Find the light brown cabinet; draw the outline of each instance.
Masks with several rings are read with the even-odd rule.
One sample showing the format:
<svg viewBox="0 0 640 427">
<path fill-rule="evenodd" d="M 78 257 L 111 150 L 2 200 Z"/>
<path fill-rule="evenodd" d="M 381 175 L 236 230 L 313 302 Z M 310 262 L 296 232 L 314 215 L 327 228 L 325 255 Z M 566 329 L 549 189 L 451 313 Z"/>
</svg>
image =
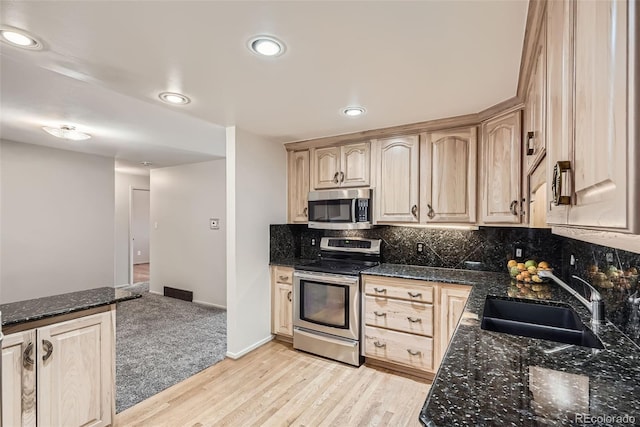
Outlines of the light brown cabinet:
<svg viewBox="0 0 640 427">
<path fill-rule="evenodd" d="M 392 369 L 396 364 L 431 374 L 436 372 L 462 314 L 470 291 L 468 286 L 389 277 L 373 276 L 364 274 L 363 279 L 363 304 L 364 332 L 363 345 L 365 357 L 381 362 L 387 362 Z"/>
<path fill-rule="evenodd" d="M 278 266 L 272 266 L 271 271 L 272 293 L 271 291 L 272 305 L 272 333 L 279 336 L 290 338 L 293 336 L 293 307 L 292 298 L 293 268 Z"/>
<path fill-rule="evenodd" d="M 3 404 L 3 425 L 80 426 L 106 426 L 111 424 L 114 411 L 114 360 L 115 346 L 112 311 L 90 315 L 8 335 L 3 343 Z"/>
<path fill-rule="evenodd" d="M 312 148 L 310 151 L 312 166 L 312 185 L 315 190 L 321 189 L 355 187 L 366 187 L 370 185 L 370 173 L 371 163 L 370 142 L 363 142 L 349 145 L 316 148 Z"/>
<path fill-rule="evenodd" d="M 373 149 L 374 181 L 375 185 L 374 196 L 374 223 L 419 223 L 419 135 L 410 135 L 376 140 L 372 141 Z"/>
<path fill-rule="evenodd" d="M 517 224 L 521 223 L 522 189 L 522 180 L 521 157 L 522 156 L 520 111 L 516 110 L 490 120 L 482 124 L 481 165 L 481 222 L 485 224 Z"/>
<path fill-rule="evenodd" d="M 304 150 L 300 151 L 292 151 L 288 153 L 288 167 L 289 171 L 288 176 L 288 223 L 304 223 L 308 222 L 308 194 L 310 190 L 310 155 L 309 150 Z"/>
<path fill-rule="evenodd" d="M 545 116 L 546 110 L 546 47 L 545 41 L 546 37 L 544 24 L 535 49 L 533 67 L 525 97 L 524 116 L 523 122 L 524 156 L 523 164 L 525 165 L 524 171 L 528 176 L 539 165 L 546 152 Z"/>
<path fill-rule="evenodd" d="M 421 163 L 420 184 L 421 189 L 420 220 L 426 223 L 476 223 L 476 208 L 477 144 L 477 127 L 465 128 L 426 133 L 420 148 Z"/>
</svg>

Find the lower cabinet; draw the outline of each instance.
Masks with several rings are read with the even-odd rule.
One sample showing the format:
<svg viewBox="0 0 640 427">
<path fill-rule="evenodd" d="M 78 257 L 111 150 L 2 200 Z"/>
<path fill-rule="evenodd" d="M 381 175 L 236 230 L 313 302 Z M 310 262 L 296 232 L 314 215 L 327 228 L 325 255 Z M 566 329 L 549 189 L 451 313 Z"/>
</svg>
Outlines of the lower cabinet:
<svg viewBox="0 0 640 427">
<path fill-rule="evenodd" d="M 390 368 L 402 369 L 407 367 L 429 375 L 435 373 L 461 316 L 470 290 L 469 286 L 387 277 L 363 275 L 364 304 L 363 315 L 364 324 L 363 335 L 364 354 L 366 358 L 390 364 Z"/>
<path fill-rule="evenodd" d="M 293 269 L 288 267 L 271 266 L 271 275 L 272 289 L 271 293 L 272 303 L 272 333 L 278 336 L 288 338 L 292 338 L 293 334 L 293 306 L 292 297 Z"/>
<path fill-rule="evenodd" d="M 107 426 L 111 424 L 114 411 L 114 362 L 115 344 L 112 311 L 107 311 L 7 335 L 2 346 L 2 396 L 3 402 L 2 425 L 13 426 Z"/>
</svg>

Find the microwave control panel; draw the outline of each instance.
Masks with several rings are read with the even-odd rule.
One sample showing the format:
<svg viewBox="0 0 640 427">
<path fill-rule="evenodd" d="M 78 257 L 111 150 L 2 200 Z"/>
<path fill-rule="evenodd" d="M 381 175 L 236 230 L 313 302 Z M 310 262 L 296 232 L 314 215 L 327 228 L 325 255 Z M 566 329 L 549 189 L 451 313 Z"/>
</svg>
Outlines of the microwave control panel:
<svg viewBox="0 0 640 427">
<path fill-rule="evenodd" d="M 369 199 L 357 199 L 356 212 L 356 222 L 370 222 L 369 205 Z"/>
</svg>

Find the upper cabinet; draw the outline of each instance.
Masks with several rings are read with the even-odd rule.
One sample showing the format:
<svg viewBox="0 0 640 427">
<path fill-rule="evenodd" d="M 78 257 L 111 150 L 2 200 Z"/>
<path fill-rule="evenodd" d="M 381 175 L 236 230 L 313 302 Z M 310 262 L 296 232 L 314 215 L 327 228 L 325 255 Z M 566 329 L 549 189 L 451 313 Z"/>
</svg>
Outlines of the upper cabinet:
<svg viewBox="0 0 640 427">
<path fill-rule="evenodd" d="M 524 157 L 525 173 L 531 174 L 535 168 L 539 165 L 546 152 L 545 118 L 546 106 L 545 102 L 546 96 L 546 52 L 544 27 L 541 31 L 539 39 L 535 49 L 532 71 L 525 97 L 523 128 L 524 148 Z"/>
<path fill-rule="evenodd" d="M 312 185 L 314 189 L 324 189 L 346 187 L 366 187 L 370 185 L 370 163 L 371 159 L 369 142 L 358 143 L 340 146 L 335 146 L 311 149 L 312 177 Z"/>
<path fill-rule="evenodd" d="M 377 140 L 373 141 L 375 189 L 374 198 L 374 219 L 376 223 L 419 223 L 419 135 L 411 135 Z"/>
<path fill-rule="evenodd" d="M 520 224 L 522 215 L 522 179 L 521 158 L 522 152 L 520 111 L 516 110 L 483 123 L 482 130 L 481 159 L 481 222 L 487 224 L 501 223 L 514 224 Z"/>
<path fill-rule="evenodd" d="M 303 150 L 301 151 L 292 151 L 288 153 L 288 207 L 289 223 L 304 223 L 308 222 L 308 193 L 310 190 L 310 163 L 309 150 Z"/>
<path fill-rule="evenodd" d="M 476 223 L 476 206 L 477 146 L 477 131 L 475 127 L 426 133 L 421 148 L 421 197 L 420 216 L 421 222 L 446 223 Z"/>
<path fill-rule="evenodd" d="M 585 1 L 567 1 L 549 2 L 546 16 L 548 61 L 548 110 L 549 179 L 547 185 L 552 203 L 548 211 L 548 222 L 553 224 L 636 233 L 640 232 L 639 185 L 640 156 L 637 149 L 638 121 L 637 117 L 638 93 L 638 71 L 635 65 L 638 59 L 637 31 L 638 11 L 635 2 L 602 0 L 597 2 Z"/>
</svg>

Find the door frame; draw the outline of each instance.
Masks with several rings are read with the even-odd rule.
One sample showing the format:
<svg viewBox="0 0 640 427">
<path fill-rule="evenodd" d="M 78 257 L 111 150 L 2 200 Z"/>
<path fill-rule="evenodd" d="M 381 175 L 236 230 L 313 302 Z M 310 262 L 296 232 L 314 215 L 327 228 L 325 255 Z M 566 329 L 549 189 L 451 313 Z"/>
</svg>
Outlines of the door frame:
<svg viewBox="0 0 640 427">
<path fill-rule="evenodd" d="M 128 233 L 128 250 L 129 260 L 128 264 L 129 276 L 129 285 L 134 285 L 134 257 L 132 229 L 133 200 L 133 191 L 145 191 L 150 192 L 150 188 L 141 188 L 130 185 L 129 188 L 129 210 Z M 150 262 L 150 252 L 149 254 L 149 264 Z M 149 219 L 149 225 L 150 223 L 150 217 Z"/>
</svg>

